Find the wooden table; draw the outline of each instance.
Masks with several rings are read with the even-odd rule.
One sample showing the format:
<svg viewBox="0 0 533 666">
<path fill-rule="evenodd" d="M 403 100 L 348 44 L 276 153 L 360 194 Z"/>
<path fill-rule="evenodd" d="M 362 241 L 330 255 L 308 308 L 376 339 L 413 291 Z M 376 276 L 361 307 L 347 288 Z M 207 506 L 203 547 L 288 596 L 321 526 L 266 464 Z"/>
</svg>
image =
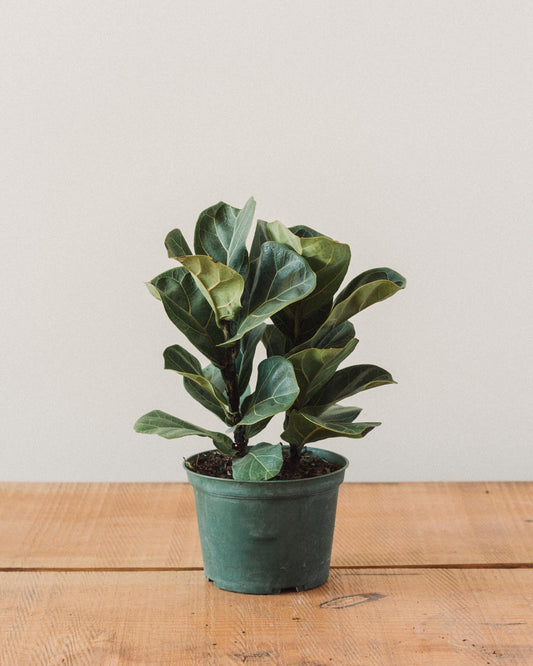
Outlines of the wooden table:
<svg viewBox="0 0 533 666">
<path fill-rule="evenodd" d="M 177 483 L 0 483 L 0 666 L 89 664 L 182 665 L 270 664 L 308 666 L 365 665 L 533 664 L 533 483 L 493 483 L 344 484 L 341 488 L 330 579 L 324 586 L 307 592 L 265 596 L 242 595 L 218 590 L 204 578 L 191 487 Z"/>
</svg>

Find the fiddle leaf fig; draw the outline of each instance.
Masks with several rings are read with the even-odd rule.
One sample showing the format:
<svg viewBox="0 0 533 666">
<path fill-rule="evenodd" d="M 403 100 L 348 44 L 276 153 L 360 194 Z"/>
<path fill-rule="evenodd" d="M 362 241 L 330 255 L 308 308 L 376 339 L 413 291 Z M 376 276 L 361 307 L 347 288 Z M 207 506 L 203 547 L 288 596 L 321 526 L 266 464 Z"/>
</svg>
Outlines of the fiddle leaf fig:
<svg viewBox="0 0 533 666">
<path fill-rule="evenodd" d="M 305 260 L 293 251 L 275 242 L 267 241 L 262 244 L 253 284 L 251 288 L 247 313 L 240 321 L 236 333 L 226 344 L 231 344 L 240 339 L 246 333 L 286 306 L 304 297 L 314 289 L 316 282 L 316 277 Z"/>
<path fill-rule="evenodd" d="M 238 481 L 262 481 L 270 479 L 278 474 L 283 464 L 282 449 L 281 444 L 272 445 L 264 442 L 249 448 L 247 453 L 242 457 L 233 459 L 232 464 L 233 478 Z"/>
<path fill-rule="evenodd" d="M 209 437 L 220 452 L 226 455 L 234 455 L 231 439 L 226 435 L 222 433 L 210 431 L 182 420 L 165 412 L 158 410 L 153 410 L 138 419 L 134 426 L 136 432 L 148 434 L 156 434 L 167 439 L 179 438 L 192 435 L 203 437 Z"/>
<path fill-rule="evenodd" d="M 220 326 L 222 320 L 234 320 L 241 307 L 241 298 L 244 288 L 244 281 L 241 275 L 230 267 L 204 255 L 191 255 L 177 258 L 194 277 L 200 290 L 215 313 L 217 324 Z"/>
<path fill-rule="evenodd" d="M 169 232 L 164 240 L 168 256 L 183 265 L 163 272 L 147 284 L 152 295 L 160 300 L 170 320 L 209 361 L 203 368 L 200 359 L 175 343 L 164 350 L 165 368 L 181 374 L 186 392 L 227 425 L 226 434 L 200 427 L 158 410 L 147 413 L 134 424 L 137 432 L 157 434 L 168 439 L 190 436 L 209 437 L 219 452 L 232 457 L 233 479 L 256 482 L 274 479 L 282 468 L 284 479 L 292 468 L 297 473 L 301 452 L 305 444 L 333 437 L 361 438 L 377 426 L 377 422 L 357 423 L 361 408 L 337 404 L 348 397 L 377 386 L 396 383 L 389 372 L 375 365 L 361 364 L 340 368 L 358 344 L 351 317 L 376 302 L 384 300 L 405 287 L 405 278 L 391 268 L 378 268 L 363 272 L 341 289 L 351 258 L 350 247 L 306 225 L 287 227 L 280 222 L 257 221 L 249 253 L 246 244 L 253 221 L 255 202 L 251 197 L 241 209 L 220 202 L 202 211 L 195 225 L 193 251 L 179 228 Z M 264 430 L 274 416 L 284 412 L 283 439 L 290 445 L 289 466 L 285 467 L 282 444 L 249 444 L 250 439 Z M 259 340 L 266 348 L 266 358 L 257 364 L 257 378 L 251 382 Z"/>
<path fill-rule="evenodd" d="M 255 391 L 244 400 L 242 407 L 243 416 L 238 425 L 249 425 L 286 410 L 292 405 L 299 392 L 298 386 L 292 365 L 289 361 L 279 356 L 273 356 L 264 360 L 259 364 L 257 382 Z"/>
</svg>

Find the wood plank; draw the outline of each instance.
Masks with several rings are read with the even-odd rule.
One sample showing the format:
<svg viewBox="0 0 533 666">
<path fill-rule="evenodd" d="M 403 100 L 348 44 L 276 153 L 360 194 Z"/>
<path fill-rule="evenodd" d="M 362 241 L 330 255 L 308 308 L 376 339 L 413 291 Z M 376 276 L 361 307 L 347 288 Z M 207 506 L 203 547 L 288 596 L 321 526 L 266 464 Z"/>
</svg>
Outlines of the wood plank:
<svg viewBox="0 0 533 666">
<path fill-rule="evenodd" d="M 1 483 L 0 488 L 0 568 L 19 567 L 95 568 L 132 567 L 193 568 L 202 566 L 192 490 L 186 483 Z M 332 562 L 333 566 L 359 566 L 497 564 L 533 564 L 533 483 L 493 483 L 449 483 L 343 484 L 341 488 Z"/>
<path fill-rule="evenodd" d="M 465 666 L 475 664 L 512 664 L 522 666 L 533 663 L 533 569 L 456 569 L 368 570 L 335 570 L 327 584 L 312 591 L 271 596 L 248 596 L 219 591 L 206 581 L 200 571 L 118 572 L 15 572 L 0 574 L 0 664 L 140 665 L 197 665 L 274 664 L 284 666 L 326 666 L 330 664 Z"/>
</svg>

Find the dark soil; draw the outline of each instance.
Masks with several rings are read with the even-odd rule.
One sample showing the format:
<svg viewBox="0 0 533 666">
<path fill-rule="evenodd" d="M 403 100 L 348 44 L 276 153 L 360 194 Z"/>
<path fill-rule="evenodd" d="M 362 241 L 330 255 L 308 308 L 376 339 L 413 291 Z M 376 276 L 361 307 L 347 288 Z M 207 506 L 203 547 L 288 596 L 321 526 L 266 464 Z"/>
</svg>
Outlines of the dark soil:
<svg viewBox="0 0 533 666">
<path fill-rule="evenodd" d="M 289 461 L 289 454 L 285 450 L 283 453 L 284 462 L 279 474 L 271 480 L 281 480 L 302 479 L 314 477 L 328 474 L 340 469 L 340 466 L 329 462 L 317 456 L 304 452 L 300 458 L 299 464 L 296 470 L 292 470 Z M 196 458 L 192 458 L 190 462 L 190 467 L 193 471 L 206 476 L 221 478 L 232 478 L 232 465 L 231 458 L 216 451 L 211 451 L 204 455 L 199 454 Z"/>
</svg>

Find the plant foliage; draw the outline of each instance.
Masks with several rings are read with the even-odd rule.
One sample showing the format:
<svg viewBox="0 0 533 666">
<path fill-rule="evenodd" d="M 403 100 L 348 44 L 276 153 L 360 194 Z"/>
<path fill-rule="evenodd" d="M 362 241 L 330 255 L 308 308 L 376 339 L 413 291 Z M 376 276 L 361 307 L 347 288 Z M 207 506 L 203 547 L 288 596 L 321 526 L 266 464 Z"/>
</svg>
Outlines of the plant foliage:
<svg viewBox="0 0 533 666">
<path fill-rule="evenodd" d="M 206 429 L 155 409 L 135 422 L 136 432 L 157 434 L 168 439 L 194 435 L 210 438 L 219 452 L 232 457 L 233 477 L 240 481 L 263 481 L 277 476 L 283 464 L 282 444 L 249 444 L 249 440 L 263 430 L 275 414 L 286 414 L 281 438 L 289 444 L 291 465 L 296 469 L 304 445 L 331 437 L 361 438 L 380 423 L 355 421 L 362 410 L 338 402 L 372 387 L 395 383 L 389 372 L 375 365 L 361 364 L 339 368 L 358 344 L 351 318 L 369 306 L 389 297 L 405 287 L 406 279 L 389 267 L 365 270 L 339 291 L 350 264 L 350 247 L 302 224 L 288 228 L 281 223 L 258 220 L 249 252 L 246 243 L 253 221 L 255 202 L 251 197 L 240 210 L 221 201 L 202 212 L 197 220 L 192 251 L 180 229 L 171 230 L 165 240 L 168 256 L 181 264 L 157 276 L 146 284 L 152 294 L 160 301 L 171 322 L 183 333 L 191 345 L 207 359 L 207 365 L 177 343 L 164 350 L 164 367 L 181 375 L 187 393 L 223 422 L 225 433 Z M 255 388 L 249 388 L 258 342 L 262 341 L 267 357 L 258 364 Z"/>
</svg>

